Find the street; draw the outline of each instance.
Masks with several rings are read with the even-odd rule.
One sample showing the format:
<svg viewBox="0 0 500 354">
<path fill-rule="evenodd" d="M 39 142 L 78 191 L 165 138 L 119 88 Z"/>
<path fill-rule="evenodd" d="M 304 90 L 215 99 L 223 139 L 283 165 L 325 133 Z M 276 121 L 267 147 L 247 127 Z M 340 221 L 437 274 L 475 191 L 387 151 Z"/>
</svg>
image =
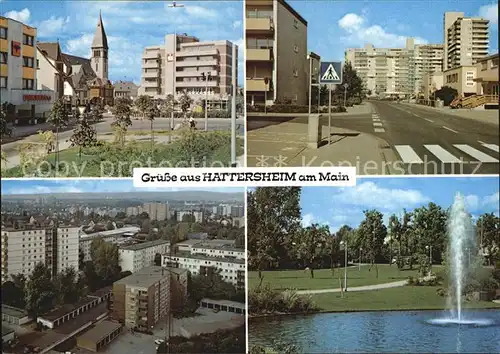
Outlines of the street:
<svg viewBox="0 0 500 354">
<path fill-rule="evenodd" d="M 415 105 L 388 101 L 371 101 L 371 112 L 362 112 L 357 115 L 332 114 L 332 129 L 341 128 L 372 136 L 384 142 L 379 148 L 381 153 L 386 157 L 385 162 L 388 166 L 388 174 L 499 174 L 499 142 L 498 121 L 489 123 L 483 120 L 467 118 Z M 249 119 L 247 128 L 250 133 L 263 128 L 291 121 L 307 125 L 307 116 L 302 117 L 277 117 Z M 328 126 L 328 118 L 325 114 L 320 120 L 323 126 Z M 369 160 L 364 156 L 360 156 L 358 160 L 365 161 Z M 249 138 L 249 150 L 254 145 Z M 486 112 L 482 113 L 498 114 L 498 111 Z M 367 150 L 367 154 L 374 153 Z"/>
</svg>

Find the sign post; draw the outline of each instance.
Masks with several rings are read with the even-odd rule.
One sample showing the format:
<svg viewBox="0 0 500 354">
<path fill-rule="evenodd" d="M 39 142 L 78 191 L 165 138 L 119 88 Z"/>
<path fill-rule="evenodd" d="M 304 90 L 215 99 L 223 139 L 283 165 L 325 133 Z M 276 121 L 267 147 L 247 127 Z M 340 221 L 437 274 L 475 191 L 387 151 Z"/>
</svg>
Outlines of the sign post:
<svg viewBox="0 0 500 354">
<path fill-rule="evenodd" d="M 328 143 L 330 146 L 331 140 L 331 101 L 333 85 L 337 85 L 342 84 L 342 62 L 321 62 L 320 67 L 320 76 L 319 83 L 328 85 L 329 91 L 329 101 L 328 114 L 329 118 L 328 123 L 329 130 L 328 137 Z"/>
</svg>

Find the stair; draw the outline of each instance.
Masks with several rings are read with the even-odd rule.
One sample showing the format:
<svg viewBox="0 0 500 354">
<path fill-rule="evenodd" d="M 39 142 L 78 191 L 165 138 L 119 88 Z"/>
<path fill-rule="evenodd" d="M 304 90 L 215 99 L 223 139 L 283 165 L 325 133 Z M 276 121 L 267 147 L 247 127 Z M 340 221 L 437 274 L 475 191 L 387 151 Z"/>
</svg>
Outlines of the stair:
<svg viewBox="0 0 500 354">
<path fill-rule="evenodd" d="M 462 97 L 456 97 L 450 104 L 450 108 L 476 108 L 483 105 L 487 103 L 498 103 L 498 96 L 473 95 L 464 98 Z"/>
</svg>

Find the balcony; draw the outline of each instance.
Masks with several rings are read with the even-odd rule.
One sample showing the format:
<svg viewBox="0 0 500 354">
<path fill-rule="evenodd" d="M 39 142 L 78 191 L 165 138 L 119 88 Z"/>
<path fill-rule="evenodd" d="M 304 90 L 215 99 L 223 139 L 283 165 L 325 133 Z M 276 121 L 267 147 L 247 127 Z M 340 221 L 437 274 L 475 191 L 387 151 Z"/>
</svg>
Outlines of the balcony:
<svg viewBox="0 0 500 354">
<path fill-rule="evenodd" d="M 158 82 L 159 81 L 149 81 L 143 80 L 140 85 L 146 88 L 147 87 L 151 88 L 154 87 L 158 87 L 160 86 Z"/>
<path fill-rule="evenodd" d="M 259 32 L 263 33 L 267 32 L 269 33 L 274 31 L 273 19 L 269 18 L 248 18 L 247 16 L 246 21 L 246 26 L 245 30 L 248 32 Z"/>
<path fill-rule="evenodd" d="M 273 58 L 271 49 L 247 49 L 246 54 L 246 61 L 271 61 Z"/>
<path fill-rule="evenodd" d="M 148 61 L 143 63 L 142 66 L 144 68 L 158 68 L 160 65 L 160 63 L 159 63 L 154 60 L 148 60 Z"/>
<path fill-rule="evenodd" d="M 215 49 L 195 50 L 185 50 L 179 51 L 176 53 L 176 57 L 180 58 L 184 57 L 188 57 L 209 56 L 216 56 L 218 55 L 218 51 L 214 48 Z"/>
<path fill-rule="evenodd" d="M 142 75 L 143 78 L 157 78 L 159 74 L 159 72 L 157 71 L 155 72 L 143 72 Z"/>
<path fill-rule="evenodd" d="M 203 88 L 207 87 L 209 88 L 218 87 L 218 82 L 216 81 L 207 81 L 209 82 L 201 81 L 179 81 L 177 82 L 176 83 L 176 87 L 181 88 Z"/>
<path fill-rule="evenodd" d="M 218 71 L 214 70 L 209 71 L 205 71 L 199 70 L 201 71 L 177 71 L 175 76 L 180 78 L 183 77 L 199 77 L 203 76 L 201 74 L 203 71 L 205 74 L 209 74 L 213 77 L 219 76 Z"/>
<path fill-rule="evenodd" d="M 246 91 L 252 91 L 265 92 L 266 90 L 266 85 L 263 78 L 255 78 L 251 79 L 246 79 L 246 88 L 245 86 Z"/>
<path fill-rule="evenodd" d="M 195 60 L 177 61 L 176 66 L 179 67 L 200 67 L 213 66 L 217 66 L 219 62 L 215 59 L 212 60 Z"/>
</svg>

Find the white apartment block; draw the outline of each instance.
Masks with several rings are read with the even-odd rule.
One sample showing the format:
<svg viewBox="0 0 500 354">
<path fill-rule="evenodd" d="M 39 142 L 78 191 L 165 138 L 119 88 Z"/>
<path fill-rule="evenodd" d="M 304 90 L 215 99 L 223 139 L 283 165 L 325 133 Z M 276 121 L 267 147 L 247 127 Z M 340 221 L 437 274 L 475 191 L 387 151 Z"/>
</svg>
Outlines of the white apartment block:
<svg viewBox="0 0 500 354">
<path fill-rule="evenodd" d="M 216 41 L 201 41 L 197 38 L 186 34 L 167 34 L 165 38 L 165 43 L 159 46 L 145 47 L 142 59 L 142 76 L 138 95 L 148 95 L 154 98 L 165 98 L 169 93 L 177 97 L 185 91 L 196 101 L 204 98 L 208 91 L 208 101 L 227 101 L 231 93 L 232 71 L 232 49 L 235 44 L 226 40 Z M 212 76 L 212 81 L 202 81 L 203 74 Z"/>
<path fill-rule="evenodd" d="M 452 69 L 461 66 L 473 66 L 482 58 L 488 56 L 489 33 L 489 20 L 477 17 L 473 17 L 469 18 L 465 17 L 463 12 L 446 12 L 444 15 L 444 70 Z"/>
<path fill-rule="evenodd" d="M 139 232 L 141 228 L 137 227 L 132 226 L 126 227 L 110 230 L 88 234 L 83 234 L 79 239 L 79 247 L 82 251 L 84 255 L 84 261 L 91 261 L 90 250 L 91 244 L 93 240 L 99 237 L 103 238 L 107 242 L 118 242 L 125 237 L 130 237 Z"/>
<path fill-rule="evenodd" d="M 178 253 L 172 256 L 168 255 L 162 255 L 162 267 L 176 267 L 186 269 L 194 275 L 200 274 L 204 268 L 212 268 L 220 272 L 221 277 L 226 281 L 234 285 L 238 285 L 242 272 L 245 272 L 245 259 L 233 259 L 213 257 L 209 257 L 202 255 L 190 253 Z"/>
<path fill-rule="evenodd" d="M 345 51 L 345 61 L 350 63 L 363 81 L 365 90 L 369 95 L 386 96 L 410 96 L 419 93 L 422 87 L 422 82 L 423 76 L 427 73 L 442 70 L 444 52 L 443 45 L 437 44 L 422 45 L 414 43 L 414 39 L 408 37 L 405 48 L 376 48 L 372 45 L 368 44 L 363 48 L 350 48 Z"/>
<path fill-rule="evenodd" d="M 209 257 L 224 258 L 232 258 L 242 260 L 246 259 L 244 250 L 232 247 L 227 247 L 221 246 L 223 247 L 212 246 L 203 242 L 195 245 L 191 248 L 191 254 L 200 255 L 204 255 Z"/>
<path fill-rule="evenodd" d="M 137 272 L 144 268 L 152 266 L 154 262 L 155 254 L 166 254 L 170 252 L 170 242 L 163 240 L 157 240 L 121 247 L 119 248 L 120 260 L 120 265 L 123 271 L 129 271 L 133 273 Z"/>
<path fill-rule="evenodd" d="M 126 212 L 127 216 L 136 216 L 141 214 L 145 212 L 148 214 L 150 220 L 157 220 L 161 221 L 165 220 L 170 219 L 170 212 L 168 204 L 164 203 L 146 203 L 141 206 L 133 207 L 127 207 Z"/>
<path fill-rule="evenodd" d="M 41 262 L 47 265 L 51 271 L 53 276 L 68 267 L 74 267 L 76 271 L 78 268 L 78 243 L 79 227 L 66 227 L 31 229 L 2 229 L 1 234 L 2 249 L 1 251 L 2 273 L 2 283 L 10 279 L 10 275 L 23 274 L 28 277 L 32 272 L 36 264 Z"/>
<path fill-rule="evenodd" d="M 178 222 L 182 222 L 184 217 L 187 215 L 188 216 L 193 216 L 194 218 L 194 222 L 198 223 L 202 223 L 203 221 L 203 212 L 199 211 L 178 211 L 176 214 L 176 219 Z"/>
</svg>

